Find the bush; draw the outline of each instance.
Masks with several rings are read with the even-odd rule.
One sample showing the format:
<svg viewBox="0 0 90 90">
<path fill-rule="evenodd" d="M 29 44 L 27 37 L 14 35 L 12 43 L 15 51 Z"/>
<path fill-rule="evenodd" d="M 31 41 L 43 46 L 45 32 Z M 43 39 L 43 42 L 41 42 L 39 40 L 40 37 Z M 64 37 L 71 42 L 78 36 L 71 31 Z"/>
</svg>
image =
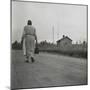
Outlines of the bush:
<svg viewBox="0 0 90 90">
<path fill-rule="evenodd" d="M 57 49 L 54 50 L 50 49 L 52 50 L 48 49 L 44 50 L 46 49 L 44 49 L 39 51 L 44 52 L 46 52 L 59 54 L 66 55 L 70 56 L 79 57 L 87 58 L 87 51 L 77 50 L 65 50 L 67 51 L 63 50 L 55 50 Z"/>
<path fill-rule="evenodd" d="M 22 46 L 20 42 L 19 44 L 16 40 L 12 45 L 12 49 L 17 50 L 21 50 L 22 48 Z"/>
</svg>

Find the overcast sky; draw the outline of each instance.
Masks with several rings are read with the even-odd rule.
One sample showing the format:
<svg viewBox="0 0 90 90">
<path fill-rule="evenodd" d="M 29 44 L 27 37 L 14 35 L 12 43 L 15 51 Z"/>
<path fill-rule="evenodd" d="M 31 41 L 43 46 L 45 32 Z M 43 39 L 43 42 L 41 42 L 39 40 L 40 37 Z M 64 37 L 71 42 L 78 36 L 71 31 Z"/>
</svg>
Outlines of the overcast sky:
<svg viewBox="0 0 90 90">
<path fill-rule="evenodd" d="M 12 4 L 12 42 L 16 41 L 14 40 L 20 41 L 21 39 L 22 34 L 24 26 L 27 24 L 27 20 L 29 19 L 32 20 L 33 26 L 35 26 L 38 38 L 38 41 L 41 41 L 46 40 L 52 42 L 53 40 L 53 30 L 52 30 L 54 27 L 54 41 L 55 43 L 58 39 L 62 38 L 62 35 L 65 35 L 69 37 L 74 41 L 82 41 L 87 39 L 87 8 L 86 6 L 67 5 L 65 4 L 58 4 L 42 3 L 25 2 L 19 2 L 13 1 Z"/>
</svg>

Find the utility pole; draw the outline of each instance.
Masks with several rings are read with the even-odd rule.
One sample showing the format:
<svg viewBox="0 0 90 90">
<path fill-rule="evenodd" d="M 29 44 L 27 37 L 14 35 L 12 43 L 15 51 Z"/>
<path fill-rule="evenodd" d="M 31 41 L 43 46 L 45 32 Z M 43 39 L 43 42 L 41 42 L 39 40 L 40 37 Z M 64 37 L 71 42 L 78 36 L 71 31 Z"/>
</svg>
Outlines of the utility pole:
<svg viewBox="0 0 90 90">
<path fill-rule="evenodd" d="M 59 31 L 57 31 L 57 41 L 59 38 Z"/>
<path fill-rule="evenodd" d="M 59 38 L 59 22 L 57 22 L 57 41 Z"/>
<path fill-rule="evenodd" d="M 52 28 L 53 40 L 53 44 L 54 42 L 54 25 Z"/>
</svg>

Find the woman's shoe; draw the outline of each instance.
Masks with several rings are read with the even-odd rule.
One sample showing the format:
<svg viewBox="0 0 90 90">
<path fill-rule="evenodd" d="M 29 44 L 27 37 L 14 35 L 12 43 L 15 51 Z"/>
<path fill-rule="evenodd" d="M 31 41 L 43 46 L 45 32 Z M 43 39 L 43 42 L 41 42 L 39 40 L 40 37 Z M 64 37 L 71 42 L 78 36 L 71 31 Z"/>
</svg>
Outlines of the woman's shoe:
<svg viewBox="0 0 90 90">
<path fill-rule="evenodd" d="M 29 63 L 29 61 L 27 60 L 24 62 Z"/>
<path fill-rule="evenodd" d="M 32 63 L 36 61 L 35 60 L 32 56 L 31 59 Z"/>
<path fill-rule="evenodd" d="M 26 56 L 25 61 L 27 63 L 29 63 L 29 58 L 30 57 Z"/>
</svg>

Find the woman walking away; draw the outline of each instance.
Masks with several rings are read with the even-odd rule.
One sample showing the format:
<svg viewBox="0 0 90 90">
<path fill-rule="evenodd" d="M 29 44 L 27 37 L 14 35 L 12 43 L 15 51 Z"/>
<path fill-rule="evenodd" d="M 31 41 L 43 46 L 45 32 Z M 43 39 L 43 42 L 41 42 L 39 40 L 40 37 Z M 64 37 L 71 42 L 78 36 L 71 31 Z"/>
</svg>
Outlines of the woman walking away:
<svg viewBox="0 0 90 90">
<path fill-rule="evenodd" d="M 36 30 L 34 26 L 32 26 L 32 21 L 30 20 L 28 20 L 27 24 L 24 28 L 24 29 L 21 42 L 23 45 L 23 52 L 26 58 L 26 62 L 29 62 L 30 59 L 33 63 L 35 61 L 34 57 L 35 43 L 36 40 L 36 46 L 37 44 L 37 39 Z"/>
</svg>

